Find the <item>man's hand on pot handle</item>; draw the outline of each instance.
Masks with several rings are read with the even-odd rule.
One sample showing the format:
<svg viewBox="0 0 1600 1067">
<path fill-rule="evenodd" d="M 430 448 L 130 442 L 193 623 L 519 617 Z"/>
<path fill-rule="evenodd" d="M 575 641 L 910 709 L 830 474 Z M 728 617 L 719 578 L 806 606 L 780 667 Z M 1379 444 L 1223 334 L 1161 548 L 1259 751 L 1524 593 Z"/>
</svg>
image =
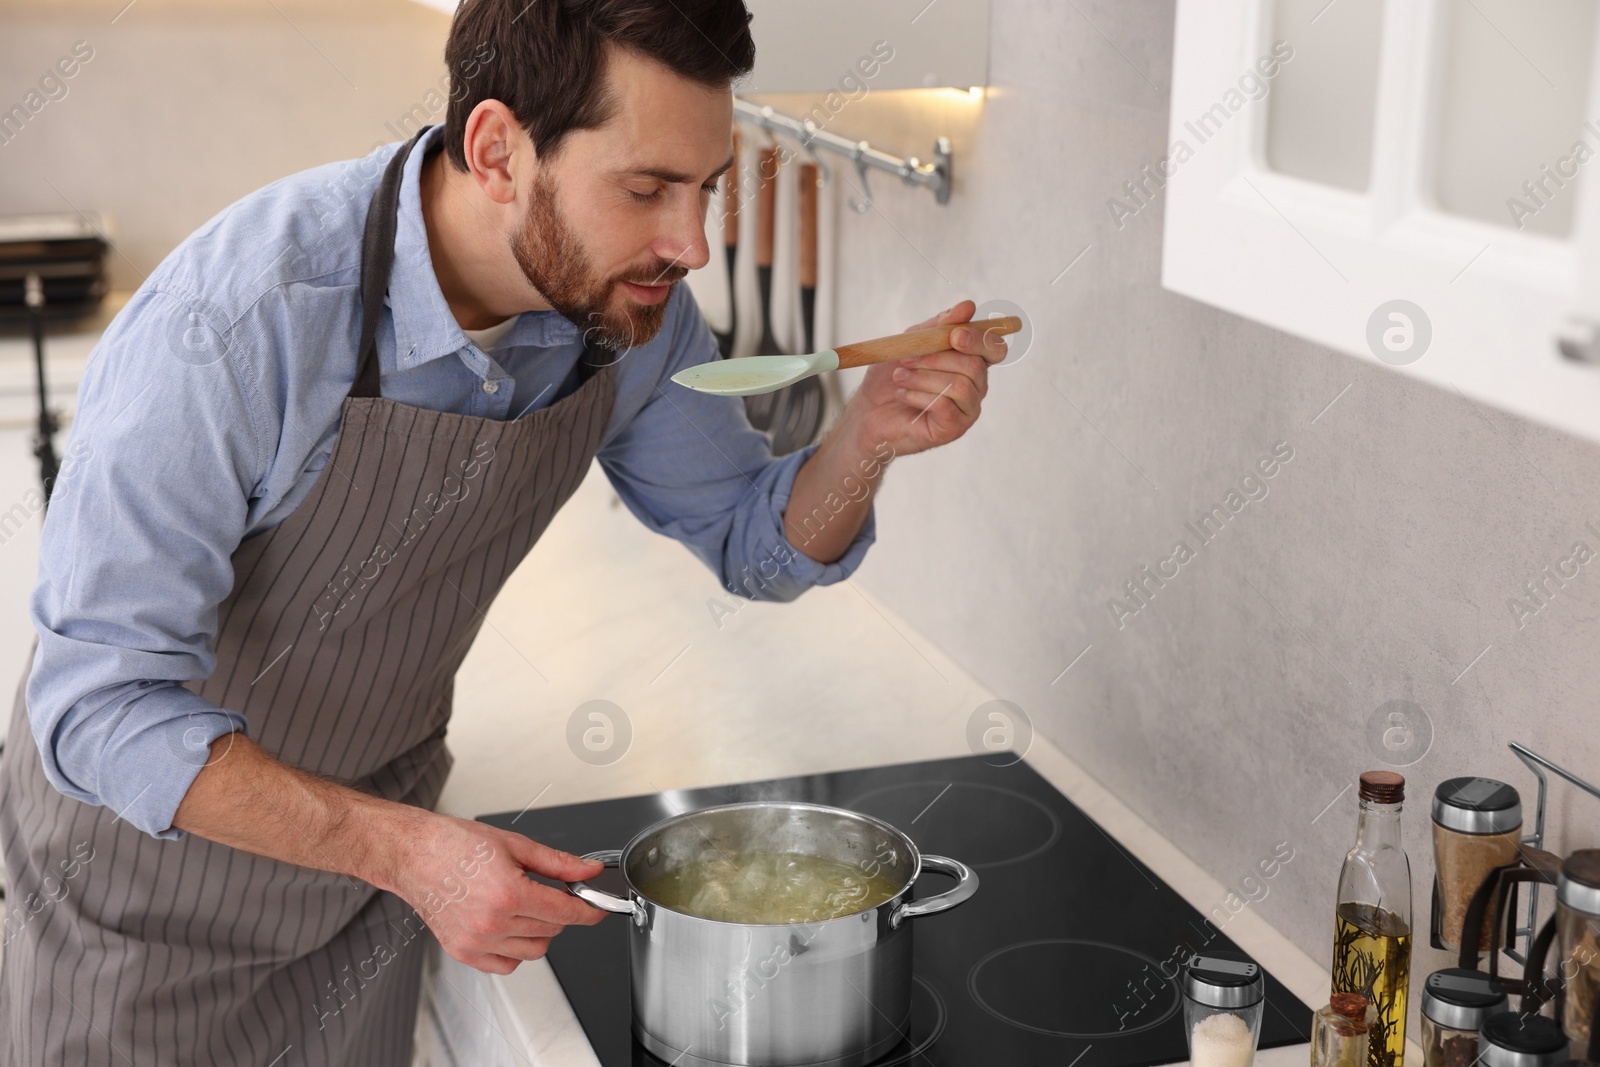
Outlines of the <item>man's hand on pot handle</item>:
<svg viewBox="0 0 1600 1067">
<path fill-rule="evenodd" d="M 223 844 L 281 861 L 344 875 L 395 893 L 413 907 L 451 957 L 484 971 L 507 975 L 523 960 L 541 959 L 554 936 L 567 926 L 596 924 L 606 914 L 564 891 L 540 884 L 527 876 L 527 870 L 561 881 L 595 878 L 603 867 L 506 831 L 377 797 L 290 766 L 272 757 L 241 732 L 212 741 L 207 762 L 194 779 L 174 816 L 174 827 Z"/>
<path fill-rule="evenodd" d="M 419 811 L 424 823 L 392 875 L 391 889 L 411 905 L 436 936 L 447 955 L 474 968 L 496 974 L 510 974 L 521 961 L 543 958 L 553 937 L 570 925 L 594 925 L 608 914 L 563 891 L 527 878 L 527 870 L 561 882 L 594 878 L 603 866 L 548 847 L 520 835 L 466 820 Z"/>
</svg>

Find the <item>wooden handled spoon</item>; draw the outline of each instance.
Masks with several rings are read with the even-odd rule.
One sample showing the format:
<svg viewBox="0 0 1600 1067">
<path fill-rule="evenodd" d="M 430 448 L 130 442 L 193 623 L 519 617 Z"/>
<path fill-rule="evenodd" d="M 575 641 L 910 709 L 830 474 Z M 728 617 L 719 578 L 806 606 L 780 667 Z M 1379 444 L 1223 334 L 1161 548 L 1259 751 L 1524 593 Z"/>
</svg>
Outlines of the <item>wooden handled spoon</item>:
<svg viewBox="0 0 1600 1067">
<path fill-rule="evenodd" d="M 964 326 L 1002 335 L 1018 332 L 1023 327 L 1019 317 L 1009 316 L 925 328 L 842 346 L 809 355 L 768 355 L 716 361 L 687 368 L 672 376 L 673 382 L 702 392 L 727 396 L 750 396 L 774 391 L 816 374 L 933 354 L 951 348 L 951 332 Z"/>
</svg>

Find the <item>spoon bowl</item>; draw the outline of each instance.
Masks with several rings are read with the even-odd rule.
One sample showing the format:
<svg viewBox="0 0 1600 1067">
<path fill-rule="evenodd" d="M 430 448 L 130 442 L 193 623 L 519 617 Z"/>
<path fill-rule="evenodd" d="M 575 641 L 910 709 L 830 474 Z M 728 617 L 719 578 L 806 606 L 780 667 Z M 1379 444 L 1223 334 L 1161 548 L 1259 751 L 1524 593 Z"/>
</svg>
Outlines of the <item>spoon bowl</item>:
<svg viewBox="0 0 1600 1067">
<path fill-rule="evenodd" d="M 951 334 L 955 329 L 969 328 L 1000 337 L 1023 329 L 1021 317 L 1006 316 L 918 329 L 807 355 L 767 355 L 718 360 L 684 369 L 671 376 L 675 383 L 701 392 L 726 396 L 750 396 L 776 391 L 815 374 L 934 354 L 951 348 Z"/>
<path fill-rule="evenodd" d="M 701 392 L 725 396 L 748 396 L 762 394 L 780 389 L 818 373 L 839 367 L 837 355 L 831 349 L 808 356 L 788 355 L 753 356 L 716 361 L 687 368 L 672 376 L 674 382 Z"/>
</svg>

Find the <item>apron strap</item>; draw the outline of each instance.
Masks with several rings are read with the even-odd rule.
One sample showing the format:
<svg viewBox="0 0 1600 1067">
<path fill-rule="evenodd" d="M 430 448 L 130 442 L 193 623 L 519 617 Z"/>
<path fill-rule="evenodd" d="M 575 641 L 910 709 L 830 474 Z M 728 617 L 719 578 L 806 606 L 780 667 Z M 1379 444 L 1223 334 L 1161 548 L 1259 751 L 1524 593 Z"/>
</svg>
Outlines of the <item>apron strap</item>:
<svg viewBox="0 0 1600 1067">
<path fill-rule="evenodd" d="M 377 326 L 392 270 L 400 187 L 405 163 L 415 145 L 433 126 L 420 130 L 392 157 L 372 198 L 364 227 L 360 276 L 362 315 L 362 330 L 358 350 L 358 368 L 349 397 L 381 397 L 379 360 L 376 345 Z M 596 344 L 588 343 L 552 402 L 572 393 L 602 367 L 618 362 L 621 357 L 615 351 Z"/>
<path fill-rule="evenodd" d="M 392 269 L 400 185 L 405 163 L 415 145 L 433 127 L 427 126 L 418 131 L 392 158 L 372 199 L 364 226 L 360 277 L 362 314 L 362 329 L 358 352 L 358 369 L 349 397 L 377 397 L 381 395 L 379 383 L 379 361 L 376 348 L 376 332 Z"/>
</svg>

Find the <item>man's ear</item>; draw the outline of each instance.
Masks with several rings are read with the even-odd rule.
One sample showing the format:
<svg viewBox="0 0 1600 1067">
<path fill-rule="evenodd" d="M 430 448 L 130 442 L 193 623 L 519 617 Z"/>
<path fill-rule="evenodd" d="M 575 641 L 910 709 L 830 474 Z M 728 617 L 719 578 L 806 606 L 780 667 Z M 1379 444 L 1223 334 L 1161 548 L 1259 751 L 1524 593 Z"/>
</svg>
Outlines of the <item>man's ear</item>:
<svg viewBox="0 0 1600 1067">
<path fill-rule="evenodd" d="M 498 100 L 483 100 L 473 109 L 465 124 L 463 151 L 469 174 L 486 197 L 498 204 L 511 204 L 516 202 L 520 173 L 526 170 L 533 151 L 531 140 L 508 107 Z"/>
</svg>

